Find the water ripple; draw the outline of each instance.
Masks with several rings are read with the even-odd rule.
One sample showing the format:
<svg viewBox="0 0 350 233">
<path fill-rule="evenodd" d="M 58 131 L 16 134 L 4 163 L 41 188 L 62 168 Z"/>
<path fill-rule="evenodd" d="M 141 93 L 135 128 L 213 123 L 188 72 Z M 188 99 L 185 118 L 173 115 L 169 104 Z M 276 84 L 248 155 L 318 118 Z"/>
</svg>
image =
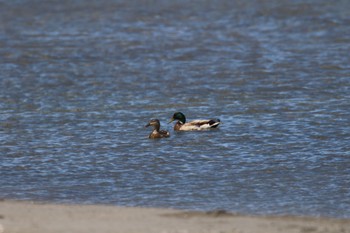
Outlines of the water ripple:
<svg viewBox="0 0 350 233">
<path fill-rule="evenodd" d="M 203 210 L 221 209 L 252 214 L 277 214 L 349 217 L 350 199 L 349 167 L 350 151 L 349 99 L 348 54 L 350 45 L 348 11 L 350 5 L 343 0 L 330 5 L 323 1 L 300 2 L 276 1 L 263 2 L 257 1 L 233 2 L 221 1 L 205 4 L 182 1 L 162 1 L 156 5 L 143 5 L 121 1 L 84 2 L 79 0 L 62 4 L 51 3 L 32 4 L 32 0 L 20 0 L 1 3 L 0 14 L 0 87 L 0 154 L 1 197 L 30 200 L 43 200 L 72 203 L 99 203 L 132 206 L 166 207 Z M 222 123 L 219 129 L 205 132 L 174 132 L 171 124 L 166 124 L 175 111 L 183 111 L 189 120 L 200 118 L 220 118 Z M 170 131 L 172 137 L 162 140 L 148 140 L 150 129 L 143 126 L 152 118 L 160 119 L 162 128 Z"/>
</svg>

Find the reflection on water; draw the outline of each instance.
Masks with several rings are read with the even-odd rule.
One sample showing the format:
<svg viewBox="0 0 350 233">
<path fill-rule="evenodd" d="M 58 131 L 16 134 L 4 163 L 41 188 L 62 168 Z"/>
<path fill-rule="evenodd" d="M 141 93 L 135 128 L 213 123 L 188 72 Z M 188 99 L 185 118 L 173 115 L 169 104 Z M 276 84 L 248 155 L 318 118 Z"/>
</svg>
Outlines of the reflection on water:
<svg viewBox="0 0 350 233">
<path fill-rule="evenodd" d="M 1 197 L 76 203 L 103 203 L 116 205 L 166 207 L 206 210 L 217 209 L 256 214 L 287 214 L 350 217 L 350 126 L 349 122 L 350 96 L 349 58 L 350 42 L 349 2 L 345 1 L 330 3 L 326 1 L 291 2 L 287 1 L 191 1 L 146 1 L 141 4 L 108 0 L 93 2 L 80 1 L 38 2 L 31 0 L 19 0 L 0 3 L 0 127 Z M 201 132 L 175 133 L 167 123 L 175 111 L 183 111 L 188 119 L 217 117 L 224 122 L 218 130 Z M 171 137 L 163 140 L 148 140 L 149 129 L 143 127 L 151 117 L 161 119 L 162 127 L 171 131 Z"/>
</svg>

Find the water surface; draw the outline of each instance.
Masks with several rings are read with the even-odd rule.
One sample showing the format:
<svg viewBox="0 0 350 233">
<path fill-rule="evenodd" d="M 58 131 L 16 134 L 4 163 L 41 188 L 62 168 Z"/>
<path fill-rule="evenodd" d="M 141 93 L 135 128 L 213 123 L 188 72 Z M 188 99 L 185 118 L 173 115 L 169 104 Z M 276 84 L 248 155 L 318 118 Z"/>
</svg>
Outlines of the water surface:
<svg viewBox="0 0 350 233">
<path fill-rule="evenodd" d="M 350 3 L 346 1 L 252 1 L 170 1 L 166 0 L 150 1 L 52 1 L 19 0 L 0 2 L 0 198 L 48 201 L 63 203 L 91 203 L 130 206 L 166 207 L 199 210 L 225 209 L 229 211 L 252 214 L 282 214 L 345 217 L 350 218 L 350 57 Z M 167 122 L 175 111 L 183 111 L 188 119 L 219 117 L 223 123 L 217 131 L 175 133 Z M 159 118 L 163 128 L 171 131 L 171 138 L 162 140 L 147 140 L 150 130 L 143 127 L 152 118 Z"/>
</svg>

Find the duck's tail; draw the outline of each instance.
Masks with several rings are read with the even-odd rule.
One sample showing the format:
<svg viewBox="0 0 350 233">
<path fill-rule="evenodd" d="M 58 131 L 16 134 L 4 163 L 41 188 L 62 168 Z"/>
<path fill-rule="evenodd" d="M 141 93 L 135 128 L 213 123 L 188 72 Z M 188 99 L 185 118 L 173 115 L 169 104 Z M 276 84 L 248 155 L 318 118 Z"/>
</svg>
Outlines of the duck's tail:
<svg viewBox="0 0 350 233">
<path fill-rule="evenodd" d="M 221 122 L 220 119 L 211 119 L 209 122 L 210 128 L 217 128 Z"/>
</svg>

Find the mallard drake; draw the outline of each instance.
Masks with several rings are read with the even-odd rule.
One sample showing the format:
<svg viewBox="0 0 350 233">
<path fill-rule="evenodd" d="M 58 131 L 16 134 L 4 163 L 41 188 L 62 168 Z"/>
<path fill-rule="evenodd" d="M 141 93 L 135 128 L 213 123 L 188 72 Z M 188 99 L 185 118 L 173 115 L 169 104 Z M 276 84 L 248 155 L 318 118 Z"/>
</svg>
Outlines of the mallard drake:
<svg viewBox="0 0 350 233">
<path fill-rule="evenodd" d="M 175 112 L 169 123 L 173 122 L 174 120 L 178 120 L 176 124 L 174 126 L 174 130 L 179 131 L 184 131 L 203 130 L 210 129 L 218 127 L 219 124 L 221 123 L 219 119 L 201 120 L 196 120 L 186 123 L 186 118 L 184 114 L 180 112 Z"/>
<path fill-rule="evenodd" d="M 144 127 L 153 126 L 154 129 L 151 134 L 150 132 L 149 138 L 152 139 L 158 138 L 169 137 L 170 135 L 170 133 L 169 132 L 164 130 L 160 130 L 160 123 L 158 119 L 153 119 L 149 121 L 149 123 Z"/>
</svg>

